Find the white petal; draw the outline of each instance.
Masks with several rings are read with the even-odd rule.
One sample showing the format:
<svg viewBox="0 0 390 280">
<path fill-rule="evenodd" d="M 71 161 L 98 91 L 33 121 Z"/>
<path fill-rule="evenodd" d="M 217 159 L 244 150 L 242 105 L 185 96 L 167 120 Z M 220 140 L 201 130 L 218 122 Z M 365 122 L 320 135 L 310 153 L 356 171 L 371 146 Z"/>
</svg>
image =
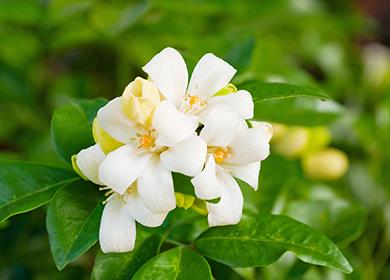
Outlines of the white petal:
<svg viewBox="0 0 390 280">
<path fill-rule="evenodd" d="M 218 171 L 217 174 L 217 178 L 220 185 L 221 194 L 221 198 L 219 202 L 215 204 L 211 203 L 206 203 L 209 212 L 208 216 L 208 220 L 209 226 L 217 226 L 237 224 L 241 220 L 243 207 L 243 197 L 240 189 L 237 183 L 232 176 L 224 171 Z"/>
<path fill-rule="evenodd" d="M 99 144 L 96 144 L 88 148 L 81 150 L 77 155 L 76 164 L 79 169 L 86 178 L 94 183 L 100 185 L 104 185 L 100 182 L 98 174 L 100 164 L 101 164 L 105 157 L 104 153 L 101 149 Z"/>
<path fill-rule="evenodd" d="M 258 128 L 257 127 L 261 128 L 266 132 L 268 141 L 270 141 L 273 135 L 273 128 L 271 124 L 266 122 L 252 121 L 250 121 L 252 127 Z"/>
<path fill-rule="evenodd" d="M 230 150 L 230 155 L 225 161 L 226 163 L 241 164 L 247 164 L 263 160 L 269 155 L 269 139 L 268 134 L 262 126 L 257 128 L 251 128 L 237 131 L 237 133 L 232 142 L 229 146 Z"/>
<path fill-rule="evenodd" d="M 152 154 L 151 153 L 135 154 L 135 148 L 130 144 L 123 146 L 108 154 L 104 160 L 101 164 L 99 170 L 99 178 L 101 182 L 112 189 L 119 194 L 123 194 L 138 177 L 144 170 L 147 165 L 148 161 Z"/>
<path fill-rule="evenodd" d="M 157 107 L 154 113 L 152 122 L 153 126 L 158 133 L 158 137 L 156 141 L 156 145 L 167 146 L 173 146 L 184 140 L 190 136 L 194 133 L 198 125 L 198 117 L 190 115 L 179 112 L 176 107 L 173 106 L 173 104 L 167 101 L 162 101 Z"/>
<path fill-rule="evenodd" d="M 160 161 L 158 157 L 154 157 L 150 159 L 148 164 L 143 173 L 139 176 L 138 181 L 138 190 L 141 197 L 146 207 L 150 210 L 155 213 L 164 213 L 169 211 L 175 208 L 176 204 L 176 200 L 174 192 L 173 182 L 171 173 Z"/>
<path fill-rule="evenodd" d="M 136 130 L 132 121 L 126 116 L 122 110 L 121 103 L 121 99 L 122 98 L 118 97 L 112 100 L 98 111 L 97 116 L 98 122 L 102 129 L 106 132 L 113 138 L 117 140 L 122 143 L 129 143 L 131 139 L 136 136 Z"/>
<path fill-rule="evenodd" d="M 179 106 L 186 91 L 188 80 L 188 73 L 187 68 L 185 62 L 180 53 L 176 50 L 172 48 L 166 48 L 153 57 L 142 69 L 148 74 L 151 79 L 156 85 L 164 96 L 171 102 L 176 106 Z"/>
<path fill-rule="evenodd" d="M 209 155 L 204 169 L 201 173 L 192 179 L 191 181 L 194 187 L 195 193 L 198 198 L 205 200 L 209 200 L 214 199 L 220 197 L 220 192 L 218 183 L 216 175 L 216 164 L 213 155 Z"/>
<path fill-rule="evenodd" d="M 249 184 L 254 190 L 258 190 L 258 184 L 260 168 L 260 161 L 256 162 L 245 165 L 227 164 L 224 164 L 223 167 L 229 171 L 233 176 Z"/>
<path fill-rule="evenodd" d="M 239 114 L 241 118 L 245 119 L 249 119 L 253 118 L 254 112 L 254 105 L 253 100 L 251 94 L 247 91 L 243 90 L 239 90 L 238 92 L 222 96 L 215 96 L 211 97 L 208 101 L 208 105 L 206 110 L 211 110 L 214 106 L 221 105 L 227 106 Z"/>
<path fill-rule="evenodd" d="M 99 234 L 99 239 L 101 248 L 104 253 L 115 252 L 115 253 L 132 251 L 134 247 L 136 236 L 136 227 L 134 219 L 131 216 L 124 201 L 116 195 L 112 195 L 104 208 L 101 220 Z"/>
<path fill-rule="evenodd" d="M 176 172 L 181 173 L 188 176 L 194 176 L 200 173 L 204 165 L 207 153 L 207 145 L 203 139 L 195 135 L 190 136 L 190 137 L 176 145 L 161 153 L 161 160 L 164 165 L 170 170 Z"/>
<path fill-rule="evenodd" d="M 188 90 L 188 94 L 197 96 L 202 97 L 210 97 L 228 84 L 235 74 L 236 70 L 229 64 L 223 60 L 210 53 L 203 56 L 199 61 L 195 67 L 189 84 Z"/>
<path fill-rule="evenodd" d="M 234 112 L 220 108 L 216 108 L 210 112 L 207 117 L 204 121 L 204 128 L 200 131 L 200 136 L 207 142 L 208 146 L 225 146 L 229 145 L 232 141 L 234 137 L 238 127 L 240 120 L 239 116 Z"/>
<path fill-rule="evenodd" d="M 139 195 L 138 190 L 134 189 L 127 197 L 127 206 L 130 212 L 132 217 L 139 223 L 145 226 L 152 227 L 156 227 L 161 225 L 167 216 L 168 212 L 158 213 L 154 213 L 149 210 L 145 205 L 142 199 Z"/>
</svg>

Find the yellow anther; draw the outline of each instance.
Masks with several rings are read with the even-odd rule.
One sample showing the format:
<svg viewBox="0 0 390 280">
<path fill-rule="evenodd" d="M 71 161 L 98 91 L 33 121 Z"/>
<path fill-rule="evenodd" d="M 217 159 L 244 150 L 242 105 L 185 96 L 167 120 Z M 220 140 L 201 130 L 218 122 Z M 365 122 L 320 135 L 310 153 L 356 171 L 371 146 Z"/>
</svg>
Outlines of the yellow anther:
<svg viewBox="0 0 390 280">
<path fill-rule="evenodd" d="M 213 155 L 216 162 L 220 164 L 220 163 L 224 162 L 224 161 L 228 156 L 228 150 L 223 148 L 218 148 L 214 150 Z"/>
<path fill-rule="evenodd" d="M 139 143 L 141 148 L 147 149 L 153 147 L 155 144 L 155 138 L 153 136 L 146 134 L 147 135 L 142 135 L 139 139 Z"/>
<path fill-rule="evenodd" d="M 200 97 L 196 96 L 190 96 L 189 103 L 191 106 L 201 101 Z"/>
</svg>

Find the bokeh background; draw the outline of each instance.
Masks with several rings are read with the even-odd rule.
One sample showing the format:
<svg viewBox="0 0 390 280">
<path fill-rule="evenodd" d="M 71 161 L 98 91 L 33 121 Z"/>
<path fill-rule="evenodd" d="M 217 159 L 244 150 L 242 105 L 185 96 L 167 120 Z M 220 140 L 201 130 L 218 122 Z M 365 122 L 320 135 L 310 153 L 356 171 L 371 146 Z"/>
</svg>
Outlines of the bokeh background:
<svg viewBox="0 0 390 280">
<path fill-rule="evenodd" d="M 306 265 L 287 254 L 278 262 L 266 268 L 241 269 L 233 279 L 390 279 L 390 48 L 390 2 L 386 0 L 299 0 L 245 1 L 221 0 L 217 1 L 195 0 L 170 1 L 26 0 L 0 0 L 0 159 L 28 160 L 68 168 L 56 155 L 50 139 L 50 120 L 55 108 L 75 98 L 113 97 L 121 94 L 124 87 L 138 75 L 143 75 L 141 67 L 154 55 L 165 47 L 172 46 L 183 52 L 190 66 L 206 52 L 212 52 L 233 64 L 240 71 L 234 82 L 238 85 L 247 80 L 279 81 L 321 88 L 339 104 L 337 117 L 332 117 L 313 127 L 309 114 L 284 116 L 276 103 L 274 116 L 268 112 L 268 121 L 275 123 L 275 136 L 272 155 L 264 164 L 262 172 L 262 186 L 256 194 L 250 193 L 246 207 L 254 207 L 260 211 L 285 214 L 307 223 L 323 232 L 338 244 L 355 269 L 350 276 L 335 271 Z M 0 224 L 0 279 L 89 279 L 97 247 L 92 249 L 61 272 L 57 271 L 51 257 L 45 227 L 45 209 L 41 208 L 29 213 L 16 216 Z M 323 108 L 316 106 L 316 110 L 321 114 Z"/>
</svg>

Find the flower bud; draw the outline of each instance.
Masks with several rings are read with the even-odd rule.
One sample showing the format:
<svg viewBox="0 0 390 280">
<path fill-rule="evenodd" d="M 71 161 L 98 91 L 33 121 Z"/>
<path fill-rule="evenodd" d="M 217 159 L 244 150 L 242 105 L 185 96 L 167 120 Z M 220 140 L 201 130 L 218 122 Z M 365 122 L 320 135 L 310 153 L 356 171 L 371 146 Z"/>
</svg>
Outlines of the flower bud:
<svg viewBox="0 0 390 280">
<path fill-rule="evenodd" d="M 122 96 L 122 109 L 129 119 L 147 128 L 150 124 L 152 114 L 155 108 L 160 102 L 160 94 L 157 87 L 155 86 L 153 82 L 146 80 L 142 78 L 138 77 L 126 87 Z"/>
<path fill-rule="evenodd" d="M 92 129 L 93 137 L 95 142 L 100 144 L 100 146 L 104 153 L 106 154 L 117 149 L 118 148 L 123 145 L 123 144 L 119 142 L 113 138 L 106 132 L 102 129 L 98 122 L 96 118 L 95 118 L 93 122 Z"/>
<path fill-rule="evenodd" d="M 304 152 L 309 142 L 309 132 L 307 129 L 300 127 L 293 127 L 288 129 L 281 139 L 272 145 L 273 149 L 277 152 L 287 157 L 293 158 L 301 156 Z"/>
<path fill-rule="evenodd" d="M 340 178 L 345 174 L 347 170 L 349 165 L 348 158 L 346 154 L 340 150 L 333 148 L 328 148 L 321 151 L 306 154 L 302 160 L 302 166 L 305 173 L 307 177 L 314 179 L 327 180 L 336 180 Z"/>
</svg>

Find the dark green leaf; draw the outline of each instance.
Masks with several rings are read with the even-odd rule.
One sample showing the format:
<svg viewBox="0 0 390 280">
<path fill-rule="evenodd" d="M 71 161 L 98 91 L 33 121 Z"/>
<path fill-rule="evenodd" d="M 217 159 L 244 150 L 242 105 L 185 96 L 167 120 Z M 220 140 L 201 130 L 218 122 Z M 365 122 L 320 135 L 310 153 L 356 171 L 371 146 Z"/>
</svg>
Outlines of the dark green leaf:
<svg viewBox="0 0 390 280">
<path fill-rule="evenodd" d="M 59 190 L 53 197 L 48 208 L 46 223 L 50 244 L 52 254 L 57 267 L 60 270 L 87 250 L 98 240 L 98 234 L 101 216 L 103 208 L 102 201 L 102 195 L 97 186 L 89 182 L 79 180 Z"/>
<path fill-rule="evenodd" d="M 101 98 L 93 100 L 82 100 L 73 102 L 57 109 L 53 116 L 51 126 L 52 139 L 55 147 L 59 155 L 66 161 L 70 161 L 72 155 L 77 154 L 80 150 L 88 147 L 94 144 L 94 141 L 92 135 L 92 122 L 99 108 L 105 105 L 107 101 Z"/>
<path fill-rule="evenodd" d="M 133 279 L 138 280 L 142 279 L 149 280 L 151 279 L 156 280 L 169 280 L 173 279 L 180 280 L 189 280 L 193 279 L 196 280 L 203 279 L 201 280 L 213 279 L 210 268 L 206 260 L 200 255 L 198 253 L 186 248 L 176 248 L 165 252 L 155 257 L 142 266 L 140 270 L 135 275 Z"/>
<path fill-rule="evenodd" d="M 43 165 L 37 164 L 18 162 L 0 162 L 0 222 L 13 215 L 29 211 L 34 209 L 48 202 L 55 192 L 64 185 L 76 180 L 76 174 L 69 171 Z"/>
<path fill-rule="evenodd" d="M 240 86 L 244 89 L 247 90 L 252 94 L 254 102 L 256 103 L 263 100 L 280 99 L 300 97 L 304 96 L 307 97 L 311 97 L 323 99 L 329 99 L 329 96 L 320 90 L 318 89 L 311 88 L 289 84 L 283 83 L 277 83 L 255 82 L 250 82 Z"/>
<path fill-rule="evenodd" d="M 244 69 L 250 64 L 254 47 L 255 43 L 255 41 L 253 38 L 249 38 L 235 45 L 228 53 L 225 58 L 225 59 L 237 69 L 240 70 Z"/>
<path fill-rule="evenodd" d="M 243 280 L 245 279 L 238 274 L 238 273 L 228 266 L 225 265 L 209 259 L 208 262 L 211 268 L 213 276 L 216 280 Z"/>
<path fill-rule="evenodd" d="M 135 248 L 132 252 L 124 253 L 109 253 L 107 254 L 101 253 L 96 257 L 91 278 L 97 280 L 114 279 L 118 280 L 123 279 L 130 279 L 143 264 L 156 255 L 162 238 L 158 235 L 147 233 L 137 228 L 137 236 Z"/>
<path fill-rule="evenodd" d="M 334 121 L 341 116 L 344 110 L 341 106 L 334 102 L 330 101 L 323 101 L 312 98 L 302 97 L 295 98 L 290 98 L 266 100 L 267 99 L 255 101 L 255 119 L 265 121 L 277 122 L 292 125 L 315 126 L 328 124 Z"/>
<path fill-rule="evenodd" d="M 219 262 L 226 264 L 232 267 L 242 267 L 263 266 L 268 265 L 276 261 L 287 251 L 292 251 L 299 258 L 303 261 L 313 264 L 326 266 L 338 269 L 344 272 L 350 273 L 352 269 L 348 262 L 339 250 L 326 236 L 304 224 L 285 216 L 281 216 L 268 214 L 246 216 L 238 225 L 222 227 L 211 228 L 199 236 L 195 243 L 196 248 L 204 255 Z"/>
</svg>

